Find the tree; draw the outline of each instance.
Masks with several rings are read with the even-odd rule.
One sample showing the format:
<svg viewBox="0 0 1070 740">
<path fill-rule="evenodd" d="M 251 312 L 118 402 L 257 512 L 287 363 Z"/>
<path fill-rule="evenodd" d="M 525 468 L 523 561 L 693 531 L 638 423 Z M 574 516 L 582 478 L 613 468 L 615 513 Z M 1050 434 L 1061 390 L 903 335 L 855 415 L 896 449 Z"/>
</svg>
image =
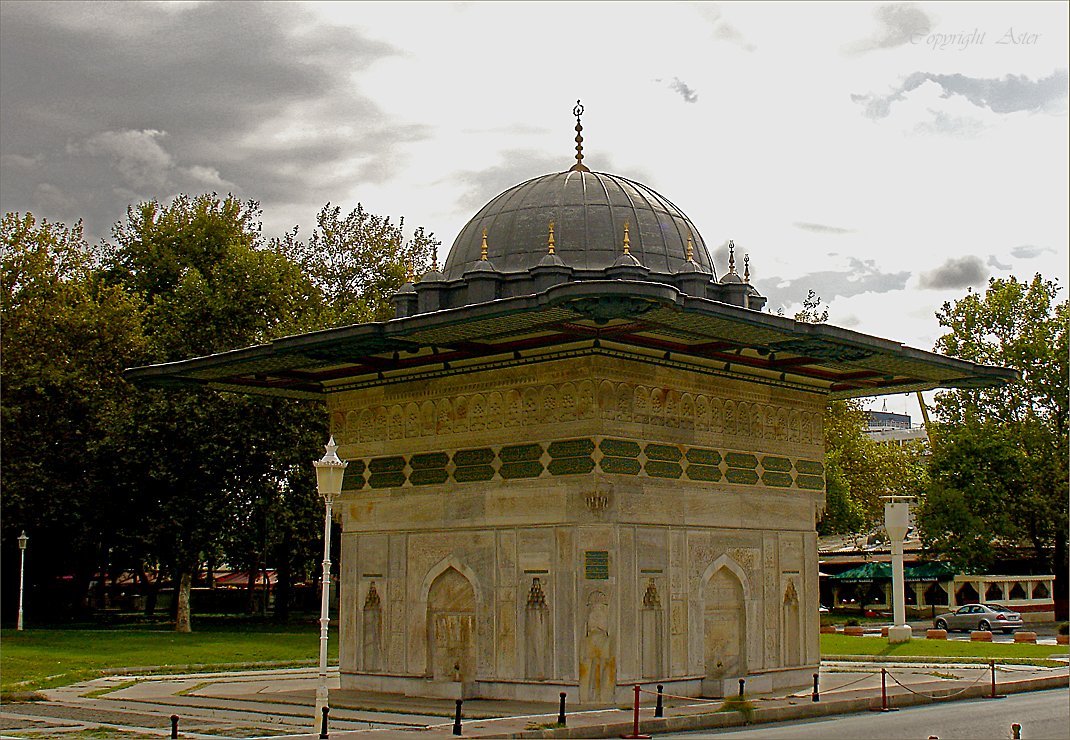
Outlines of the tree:
<svg viewBox="0 0 1070 740">
<path fill-rule="evenodd" d="M 824 419 L 824 432 L 826 451 L 826 508 L 818 528 L 820 534 L 847 534 L 865 531 L 879 525 L 883 516 L 883 497 L 891 495 L 918 495 L 924 490 L 927 479 L 925 459 L 926 448 L 921 444 L 893 445 L 879 443 L 866 434 L 867 424 L 865 413 L 859 400 L 831 401 L 826 407 Z"/>
<path fill-rule="evenodd" d="M 142 522 L 127 535 L 171 568 L 177 585 L 176 631 L 191 630 L 189 598 L 193 576 L 208 553 L 219 550 L 225 531 L 274 486 L 284 485 L 286 472 L 275 467 L 277 453 L 296 439 L 305 439 L 304 449 L 311 449 L 324 435 L 323 422 L 309 423 L 308 413 L 301 404 L 281 399 L 249 398 L 209 390 L 184 388 L 177 390 L 142 389 L 114 454 L 123 461 L 127 479 L 114 481 L 129 506 L 142 514 Z M 116 226 L 108 274 L 113 281 L 141 294 L 146 302 L 146 333 L 154 361 L 172 361 L 263 342 L 288 333 L 321 327 L 325 314 L 320 294 L 294 263 L 262 243 L 258 204 L 214 195 L 179 196 L 167 207 L 153 200 L 129 209 L 126 221 Z"/>
<path fill-rule="evenodd" d="M 421 227 L 416 228 L 411 238 L 405 239 L 403 217 L 396 226 L 389 218 L 367 213 L 361 204 L 343 218 L 340 207 L 328 203 L 319 212 L 316 227 L 306 243 L 298 239 L 296 227 L 282 238 L 272 242 L 273 248 L 299 265 L 323 295 L 333 312 L 332 325 L 340 325 L 392 318 L 390 297 L 403 283 L 410 272 L 419 274 L 431 266 L 439 241 Z"/>
<path fill-rule="evenodd" d="M 59 583 L 59 577 L 73 575 L 82 591 L 107 560 L 114 527 L 112 512 L 98 503 L 109 500 L 104 482 L 112 463 L 100 450 L 128 406 L 129 388 L 120 380 L 123 367 L 145 358 L 147 349 L 142 330 L 143 307 L 138 297 L 96 279 L 97 255 L 84 240 L 80 223 L 72 227 L 36 220 L 32 214 L 7 214 L 0 225 L 2 240 L 2 289 L 0 293 L 0 361 L 3 390 L 0 408 L 4 493 L 3 533 L 7 544 L 24 528 L 41 544 L 31 561 L 41 583 Z"/>
<path fill-rule="evenodd" d="M 1035 568 L 1056 573 L 1055 596 L 1065 599 L 1067 562 L 1067 497 L 1068 301 L 1056 302 L 1059 286 L 1037 274 L 1030 282 L 992 278 L 984 294 L 969 292 L 961 300 L 944 304 L 937 317 L 948 332 L 938 340 L 935 349 L 969 361 L 1014 368 L 1021 373 L 1022 381 L 993 388 L 956 389 L 936 395 L 940 442 L 932 458 L 933 487 L 917 516 L 925 543 L 966 570 L 984 569 L 1007 551 L 1027 542 L 1033 551 Z"/>
</svg>

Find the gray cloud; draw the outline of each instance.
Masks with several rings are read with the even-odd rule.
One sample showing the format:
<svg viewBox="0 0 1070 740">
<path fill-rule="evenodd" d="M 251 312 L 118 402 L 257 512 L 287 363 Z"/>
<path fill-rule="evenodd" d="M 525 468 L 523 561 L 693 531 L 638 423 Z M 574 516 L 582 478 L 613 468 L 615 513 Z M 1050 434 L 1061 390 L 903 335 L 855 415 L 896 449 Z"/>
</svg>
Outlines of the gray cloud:
<svg viewBox="0 0 1070 740">
<path fill-rule="evenodd" d="M 918 123 L 915 127 L 915 133 L 923 134 L 952 135 L 967 138 L 975 137 L 983 131 L 984 125 L 982 121 L 975 118 L 963 116 L 951 116 L 939 111 L 929 109 L 932 119 Z"/>
<path fill-rule="evenodd" d="M 806 222 L 795 222 L 793 225 L 797 228 L 807 231 L 824 234 L 843 234 L 854 233 L 853 229 L 839 227 L 821 224 Z"/>
<path fill-rule="evenodd" d="M 776 276 L 762 277 L 760 261 L 752 261 L 752 281 L 760 292 L 768 298 L 770 309 L 775 312 L 778 307 L 787 307 L 800 304 L 812 288 L 827 304 L 838 297 L 849 297 L 869 292 L 880 293 L 904 289 L 910 276 L 908 271 L 887 273 L 881 271 L 874 260 L 860 260 L 849 256 L 848 269 L 840 271 L 821 271 L 807 274 L 792 280 L 785 280 Z"/>
<path fill-rule="evenodd" d="M 737 45 L 748 53 L 756 50 L 756 45 L 751 42 L 734 26 L 724 19 L 720 9 L 714 4 L 707 3 L 696 6 L 697 12 L 706 19 L 712 28 L 712 37 L 718 41 L 726 41 Z"/>
<path fill-rule="evenodd" d="M 0 64 L 4 71 L 0 88 L 5 103 L 0 109 L 0 152 L 4 165 L 0 181 L 0 210 L 30 210 L 53 219 L 85 218 L 87 235 L 102 236 L 124 215 L 127 202 L 154 197 L 166 199 L 180 191 L 224 190 L 260 199 L 267 211 L 299 205 L 311 214 L 336 195 L 341 183 L 384 181 L 404 156 L 405 144 L 427 136 L 426 128 L 393 123 L 353 84 L 353 72 L 397 53 L 391 46 L 362 37 L 359 32 L 311 23 L 303 8 L 285 3 L 215 3 L 189 4 L 0 3 Z M 293 121 L 295 111 L 316 124 L 314 129 L 287 132 L 281 120 Z"/>
<path fill-rule="evenodd" d="M 916 34 L 926 35 L 931 30 L 932 21 L 920 8 L 911 3 L 899 3 L 879 6 L 873 10 L 879 27 L 867 38 L 844 45 L 843 52 L 849 55 L 859 55 L 870 51 L 897 47 L 909 43 Z"/>
<path fill-rule="evenodd" d="M 1008 75 L 1001 79 L 972 78 L 959 74 L 945 75 L 917 71 L 906 77 L 899 87 L 886 95 L 871 95 L 851 94 L 852 100 L 864 106 L 864 114 L 871 119 L 881 119 L 890 115 L 892 103 L 903 101 L 907 94 L 927 82 L 935 83 L 943 89 L 942 97 L 947 98 L 957 95 L 964 97 L 977 107 L 984 108 L 1000 114 L 1024 111 L 1035 112 L 1058 112 L 1064 107 L 1061 102 L 1067 99 L 1068 70 L 1057 70 L 1049 76 L 1034 81 L 1023 75 Z"/>
<path fill-rule="evenodd" d="M 1035 245 L 1020 245 L 1011 249 L 1011 256 L 1021 259 L 1032 259 L 1049 252 L 1054 252 L 1055 250 L 1049 247 L 1043 247 Z"/>
<path fill-rule="evenodd" d="M 937 268 L 920 274 L 919 279 L 919 287 L 927 289 L 959 288 L 982 285 L 990 274 L 984 263 L 979 257 L 971 255 L 959 258 L 950 258 Z"/>
<path fill-rule="evenodd" d="M 670 88 L 679 94 L 686 103 L 693 103 L 697 102 L 698 98 L 697 92 L 678 78 L 674 78 L 672 82 L 669 84 Z"/>
<path fill-rule="evenodd" d="M 987 260 L 987 264 L 998 269 L 1003 270 L 1008 270 L 1012 269 L 1012 266 L 1001 263 L 995 255 L 990 255 Z"/>
</svg>

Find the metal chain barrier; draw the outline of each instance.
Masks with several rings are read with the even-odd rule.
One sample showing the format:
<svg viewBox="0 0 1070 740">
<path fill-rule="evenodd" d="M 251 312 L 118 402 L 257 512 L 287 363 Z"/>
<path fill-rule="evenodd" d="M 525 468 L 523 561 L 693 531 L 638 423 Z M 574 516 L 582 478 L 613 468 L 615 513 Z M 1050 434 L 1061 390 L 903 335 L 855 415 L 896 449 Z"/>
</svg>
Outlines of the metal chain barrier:
<svg viewBox="0 0 1070 740">
<path fill-rule="evenodd" d="M 955 698 L 971 688 L 986 676 L 986 672 L 982 669 L 977 678 L 961 690 L 945 696 L 936 696 L 916 691 L 899 681 L 890 671 L 888 674 L 894 682 L 911 693 L 935 701 L 945 700 Z"/>
</svg>

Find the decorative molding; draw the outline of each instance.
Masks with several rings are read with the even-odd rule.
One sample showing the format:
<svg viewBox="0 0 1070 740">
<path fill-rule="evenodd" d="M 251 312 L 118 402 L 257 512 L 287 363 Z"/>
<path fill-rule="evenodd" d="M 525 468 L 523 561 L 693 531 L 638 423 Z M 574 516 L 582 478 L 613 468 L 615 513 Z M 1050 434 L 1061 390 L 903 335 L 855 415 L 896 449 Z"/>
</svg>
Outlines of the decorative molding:
<svg viewBox="0 0 1070 740">
<path fill-rule="evenodd" d="M 523 428 L 599 418 L 604 421 L 634 423 L 743 440 L 750 444 L 763 441 L 813 445 L 823 445 L 822 412 L 816 409 L 799 409 L 737 396 L 726 397 L 630 382 L 600 381 L 585 380 L 543 384 L 411 400 L 407 402 L 346 409 L 339 407 L 331 413 L 331 433 L 345 444 L 371 444 L 407 439 L 428 439 L 453 434 Z M 488 381 L 484 387 L 497 387 Z"/>
</svg>

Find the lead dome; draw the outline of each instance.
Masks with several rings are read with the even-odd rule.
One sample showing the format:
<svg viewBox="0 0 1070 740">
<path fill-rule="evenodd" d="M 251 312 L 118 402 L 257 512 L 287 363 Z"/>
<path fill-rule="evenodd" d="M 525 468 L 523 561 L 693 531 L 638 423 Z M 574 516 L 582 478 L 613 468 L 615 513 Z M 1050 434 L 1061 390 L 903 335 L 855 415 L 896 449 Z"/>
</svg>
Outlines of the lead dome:
<svg viewBox="0 0 1070 740">
<path fill-rule="evenodd" d="M 554 222 L 556 251 L 563 264 L 579 272 L 604 271 L 621 256 L 625 224 L 629 225 L 630 253 L 652 273 L 669 276 L 688 267 L 688 237 L 692 237 L 694 267 L 716 280 L 716 273 L 701 235 L 691 220 L 674 203 L 647 186 L 615 174 L 574 170 L 537 177 L 507 189 L 483 206 L 461 231 L 453 243 L 443 271 L 447 280 L 460 279 L 480 262 L 482 235 L 486 229 L 489 261 L 502 273 L 524 272 L 538 266 L 547 254 L 548 226 Z"/>
</svg>

